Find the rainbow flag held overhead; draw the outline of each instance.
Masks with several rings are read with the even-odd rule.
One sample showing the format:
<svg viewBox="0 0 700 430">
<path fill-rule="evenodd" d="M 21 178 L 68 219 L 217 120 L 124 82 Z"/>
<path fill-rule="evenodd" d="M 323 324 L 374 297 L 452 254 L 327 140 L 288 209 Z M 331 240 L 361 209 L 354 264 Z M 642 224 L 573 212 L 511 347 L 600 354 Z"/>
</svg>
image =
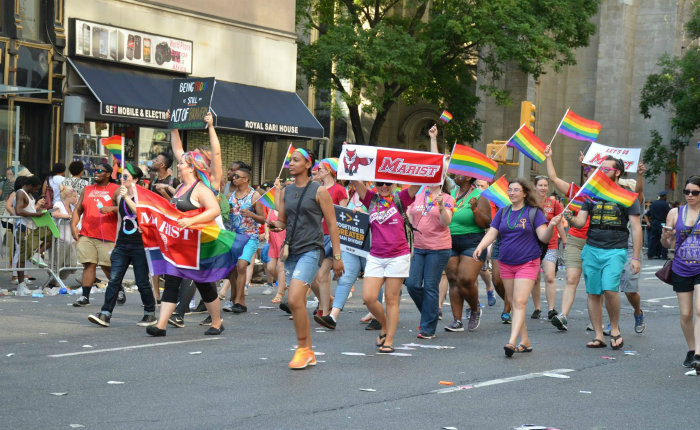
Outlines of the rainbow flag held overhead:
<svg viewBox="0 0 700 430">
<path fill-rule="evenodd" d="M 573 139 L 579 140 L 590 141 L 594 142 L 597 138 L 603 125 L 595 121 L 589 120 L 579 116 L 573 112 L 568 110 L 557 132 Z"/>
<path fill-rule="evenodd" d="M 290 164 L 292 154 L 296 149 L 290 144 L 287 154 L 286 154 L 284 163 L 283 167 L 285 168 L 289 168 L 289 162 Z"/>
<path fill-rule="evenodd" d="M 124 141 L 124 137 L 117 135 L 106 138 L 100 139 L 102 145 L 106 148 L 108 152 L 112 155 L 123 165 L 123 158 L 122 149 Z"/>
<path fill-rule="evenodd" d="M 275 188 L 273 187 L 259 198 L 260 203 L 272 210 L 275 210 Z"/>
<path fill-rule="evenodd" d="M 546 158 L 544 152 L 546 146 L 524 123 L 508 142 L 507 145 L 514 147 L 521 151 L 525 155 L 538 163 L 542 163 Z"/>
<path fill-rule="evenodd" d="M 496 181 L 488 188 L 481 193 L 481 196 L 485 197 L 494 204 L 500 208 L 502 208 L 512 204 L 508 196 L 507 191 L 508 187 L 508 183 L 504 175 L 500 179 Z"/>
<path fill-rule="evenodd" d="M 445 110 L 444 110 L 440 117 L 440 120 L 444 121 L 445 123 L 449 123 L 453 118 L 452 114 Z"/>
<path fill-rule="evenodd" d="M 589 179 L 580 190 L 580 195 L 582 195 L 619 204 L 629 208 L 637 198 L 638 194 L 623 188 L 614 182 L 609 178 L 602 171 L 598 169 Z"/>
<path fill-rule="evenodd" d="M 479 180 L 492 181 L 495 174 L 498 168 L 498 164 L 487 156 L 474 149 L 464 145 L 455 144 L 447 171 L 449 173 L 464 176 L 468 176 Z"/>
</svg>

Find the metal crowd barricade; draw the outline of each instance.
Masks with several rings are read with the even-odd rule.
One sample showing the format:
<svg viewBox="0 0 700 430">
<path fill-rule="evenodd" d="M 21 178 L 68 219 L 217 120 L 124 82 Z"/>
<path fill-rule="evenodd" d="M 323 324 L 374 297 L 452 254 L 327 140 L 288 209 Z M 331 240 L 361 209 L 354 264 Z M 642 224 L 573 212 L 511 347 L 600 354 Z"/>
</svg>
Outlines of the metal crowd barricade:
<svg viewBox="0 0 700 430">
<path fill-rule="evenodd" d="M 83 268 L 77 264 L 77 251 L 70 233 L 70 219 L 54 219 L 58 228 L 61 237 L 54 237 L 49 228 L 31 228 L 26 226 L 26 219 L 19 216 L 0 216 L 0 232 L 2 239 L 2 243 L 0 247 L 0 272 L 16 272 L 20 270 L 24 272 L 43 271 L 50 275 L 43 287 L 47 286 L 52 279 L 61 287 L 65 287 L 63 281 L 68 275 Z M 36 257 L 40 250 L 43 250 L 43 261 L 47 267 L 41 267 Z M 23 268 L 18 267 L 21 262 L 25 262 Z"/>
</svg>

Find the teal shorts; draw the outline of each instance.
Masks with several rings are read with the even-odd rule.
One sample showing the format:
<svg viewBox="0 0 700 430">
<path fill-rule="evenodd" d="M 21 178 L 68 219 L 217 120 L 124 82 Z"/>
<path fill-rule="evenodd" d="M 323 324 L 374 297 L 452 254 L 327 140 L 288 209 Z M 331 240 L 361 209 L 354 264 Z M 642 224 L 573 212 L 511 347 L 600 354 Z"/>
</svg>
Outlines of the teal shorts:
<svg viewBox="0 0 700 430">
<path fill-rule="evenodd" d="M 602 249 L 585 244 L 581 253 L 582 263 L 582 269 L 586 286 L 586 290 L 587 294 L 600 295 L 605 291 L 618 291 L 621 275 L 627 259 L 627 248 L 615 249 Z"/>
</svg>

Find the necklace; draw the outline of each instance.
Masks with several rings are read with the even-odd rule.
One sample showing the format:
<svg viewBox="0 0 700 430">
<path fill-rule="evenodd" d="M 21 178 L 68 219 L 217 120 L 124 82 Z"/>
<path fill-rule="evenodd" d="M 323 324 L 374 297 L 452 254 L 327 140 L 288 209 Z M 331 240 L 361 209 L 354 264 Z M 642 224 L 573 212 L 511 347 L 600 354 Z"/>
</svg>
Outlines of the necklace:
<svg viewBox="0 0 700 430">
<path fill-rule="evenodd" d="M 512 208 L 512 204 L 508 209 L 508 213 L 506 215 L 506 219 L 507 225 L 510 230 L 514 230 L 517 226 L 519 220 L 525 208 L 525 204 L 520 211 L 516 217 L 515 223 L 512 227 L 510 224 L 510 217 Z M 524 229 L 524 225 L 523 223 L 523 227 Z"/>
<path fill-rule="evenodd" d="M 384 211 L 388 210 L 390 206 L 393 201 L 393 194 L 390 194 L 390 195 L 386 197 L 380 196 L 379 202 L 379 206 L 384 208 Z"/>
<path fill-rule="evenodd" d="M 471 193 L 474 188 L 473 184 L 470 188 L 459 197 L 455 200 L 455 206 L 452 210 L 457 213 L 461 212 L 464 208 L 467 201 L 466 198 Z"/>
<path fill-rule="evenodd" d="M 123 219 L 124 220 L 122 230 L 124 234 L 129 235 L 134 234 L 138 229 L 136 218 L 136 214 L 131 214 L 128 208 L 123 197 L 122 202 L 124 211 L 126 215 Z M 126 229 L 126 221 L 131 221 L 133 228 L 131 229 Z M 124 197 L 129 198 L 128 195 Z"/>
<path fill-rule="evenodd" d="M 306 187 L 311 183 L 311 179 L 309 179 L 309 181 L 302 187 L 294 186 L 298 189 L 297 190 L 294 195 L 294 198 L 298 198 L 299 196 L 300 189 L 302 189 Z"/>
</svg>

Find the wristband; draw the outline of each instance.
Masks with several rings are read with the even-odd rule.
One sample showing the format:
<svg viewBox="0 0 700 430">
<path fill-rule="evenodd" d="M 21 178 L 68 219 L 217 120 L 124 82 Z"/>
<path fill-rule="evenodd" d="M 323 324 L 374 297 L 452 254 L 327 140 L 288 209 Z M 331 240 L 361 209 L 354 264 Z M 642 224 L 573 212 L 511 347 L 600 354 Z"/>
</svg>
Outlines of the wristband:
<svg viewBox="0 0 700 430">
<path fill-rule="evenodd" d="M 640 261 L 640 259 L 638 258 L 632 257 L 631 260 L 635 260 Z"/>
</svg>

